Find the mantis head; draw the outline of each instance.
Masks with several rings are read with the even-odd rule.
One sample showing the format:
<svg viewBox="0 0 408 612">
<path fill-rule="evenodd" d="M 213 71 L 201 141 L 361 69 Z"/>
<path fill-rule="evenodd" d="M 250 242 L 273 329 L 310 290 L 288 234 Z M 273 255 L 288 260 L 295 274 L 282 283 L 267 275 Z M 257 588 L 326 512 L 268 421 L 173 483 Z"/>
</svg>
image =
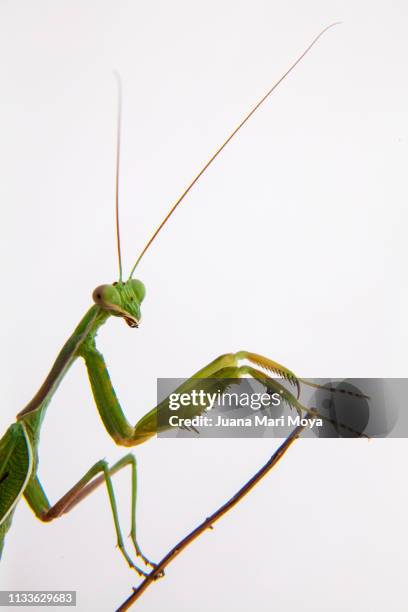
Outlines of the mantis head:
<svg viewBox="0 0 408 612">
<path fill-rule="evenodd" d="M 118 282 L 98 286 L 93 293 L 93 298 L 94 302 L 111 315 L 115 316 L 122 317 L 130 327 L 138 327 L 141 317 L 141 313 L 140 306 L 145 296 L 145 286 L 140 280 L 134 279 L 130 279 L 126 282 Z"/>
</svg>

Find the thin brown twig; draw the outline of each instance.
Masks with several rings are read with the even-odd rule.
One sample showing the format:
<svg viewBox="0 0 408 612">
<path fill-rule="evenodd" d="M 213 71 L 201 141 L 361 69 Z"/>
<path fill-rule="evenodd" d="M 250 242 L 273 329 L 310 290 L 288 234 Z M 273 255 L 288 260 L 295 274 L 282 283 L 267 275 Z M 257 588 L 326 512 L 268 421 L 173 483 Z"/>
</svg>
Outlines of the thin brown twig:
<svg viewBox="0 0 408 612">
<path fill-rule="evenodd" d="M 231 509 L 251 490 L 255 487 L 258 482 L 271 470 L 282 457 L 292 444 L 301 434 L 306 427 L 302 425 L 295 428 L 281 445 L 257 473 L 241 487 L 237 493 L 232 497 L 210 516 L 174 546 L 162 559 L 143 581 L 123 603 L 117 610 L 117 612 L 122 612 L 129 609 L 140 597 L 149 586 L 162 575 L 165 568 L 188 546 L 206 530 L 212 528 L 212 525 Z"/>
</svg>

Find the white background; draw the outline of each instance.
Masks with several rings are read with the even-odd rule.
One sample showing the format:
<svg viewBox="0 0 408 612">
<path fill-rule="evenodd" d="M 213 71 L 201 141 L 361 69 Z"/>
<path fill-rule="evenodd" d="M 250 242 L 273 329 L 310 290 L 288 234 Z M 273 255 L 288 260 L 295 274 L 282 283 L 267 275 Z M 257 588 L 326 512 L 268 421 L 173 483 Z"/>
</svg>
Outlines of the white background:
<svg viewBox="0 0 408 612">
<path fill-rule="evenodd" d="M 156 377 L 186 377 L 222 352 L 246 349 L 266 354 L 303 376 L 407 376 L 406 350 L 408 293 L 405 284 L 408 119 L 407 58 L 408 9 L 405 1 L 226 1 L 174 2 L 1 2 L 0 11 L 1 314 L 1 430 L 5 429 L 38 388 L 60 348 L 90 304 L 93 287 L 117 279 L 114 233 L 114 174 L 116 93 L 112 70 L 120 70 L 124 85 L 121 213 L 125 272 L 172 202 L 229 131 L 324 26 L 339 19 L 344 24 L 330 30 L 220 158 L 185 201 L 141 264 L 137 274 L 148 286 L 141 328 L 133 331 L 120 320 L 110 320 L 98 337 L 116 389 L 129 420 L 134 423 L 155 404 Z M 143 612 L 192 610 L 367 611 L 404 611 L 406 600 L 408 498 L 405 473 L 408 451 L 405 440 L 345 441 L 298 441 L 276 470 L 237 508 L 168 567 L 166 578 L 151 587 L 138 604 Z M 2 589 L 77 589 L 79 611 L 113 610 L 129 595 L 136 578 L 115 550 L 113 524 L 103 487 L 69 515 L 49 525 L 41 524 L 21 501 L 6 540 L 0 582 Z M 159 560 L 175 542 L 231 495 L 272 454 L 278 440 L 154 440 L 135 449 L 140 471 L 139 529 L 142 546 L 151 558 Z M 48 410 L 42 434 L 40 475 L 51 501 L 55 501 L 100 457 L 113 461 L 125 453 L 109 439 L 94 407 L 82 362 L 75 363 Z M 115 478 L 124 530 L 128 532 L 129 474 Z"/>
</svg>

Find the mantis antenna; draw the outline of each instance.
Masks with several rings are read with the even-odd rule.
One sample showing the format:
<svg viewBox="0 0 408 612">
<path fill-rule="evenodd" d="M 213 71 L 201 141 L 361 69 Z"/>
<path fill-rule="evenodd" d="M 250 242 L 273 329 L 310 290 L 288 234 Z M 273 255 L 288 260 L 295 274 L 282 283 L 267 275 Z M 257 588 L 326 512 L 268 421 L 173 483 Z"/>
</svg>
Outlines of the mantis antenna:
<svg viewBox="0 0 408 612">
<path fill-rule="evenodd" d="M 318 34 L 289 68 L 273 85 L 242 120 L 222 144 L 215 152 L 201 169 L 170 209 L 165 217 L 146 244 L 137 259 L 131 271 L 129 278 L 132 278 L 134 272 L 138 264 L 158 234 L 170 217 L 192 188 L 216 158 L 242 127 L 280 84 L 292 71 L 297 65 L 307 54 L 327 30 L 342 22 L 334 22 L 325 28 Z"/>
<path fill-rule="evenodd" d="M 119 282 L 122 283 L 122 266 L 121 249 L 120 234 L 119 211 L 119 181 L 120 159 L 121 137 L 121 127 L 122 105 L 122 87 L 120 75 L 117 71 L 113 71 L 117 82 L 117 94 L 118 98 L 117 103 L 117 122 L 116 155 L 116 166 L 115 189 L 115 202 L 116 224 L 116 237 L 118 257 L 119 273 Z"/>
</svg>

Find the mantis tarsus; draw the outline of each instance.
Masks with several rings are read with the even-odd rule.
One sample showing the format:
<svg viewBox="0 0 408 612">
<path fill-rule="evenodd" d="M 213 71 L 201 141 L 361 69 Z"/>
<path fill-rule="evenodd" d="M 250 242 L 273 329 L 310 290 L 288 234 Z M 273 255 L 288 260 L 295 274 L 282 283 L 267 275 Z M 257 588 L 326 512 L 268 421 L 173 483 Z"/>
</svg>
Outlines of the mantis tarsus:
<svg viewBox="0 0 408 612">
<path fill-rule="evenodd" d="M 112 476 L 127 465 L 132 471 L 131 536 L 136 555 L 141 557 L 147 566 L 153 565 L 142 553 L 137 543 L 135 511 L 136 506 L 137 473 L 135 456 L 128 454 L 111 467 L 103 459 L 94 464 L 77 483 L 54 504 L 50 504 L 37 475 L 40 432 L 47 408 L 60 383 L 75 360 L 80 357 L 84 360 L 97 409 L 108 433 L 118 445 L 132 447 L 146 441 L 157 433 L 158 412 L 167 410 L 166 399 L 146 414 L 133 427 L 128 423 L 116 396 L 102 355 L 96 347 L 95 339 L 98 330 L 111 316 L 122 317 L 131 328 L 138 327 L 141 317 L 141 304 L 146 293 L 142 281 L 133 278 L 136 267 L 166 222 L 205 171 L 240 129 L 303 58 L 322 35 L 332 24 L 318 35 L 284 74 L 255 105 L 212 156 L 177 200 L 142 250 L 126 281 L 123 281 L 119 229 L 119 206 L 118 199 L 120 140 L 120 106 L 119 102 L 116 183 L 116 223 L 119 269 L 119 281 L 97 287 L 92 294 L 94 302 L 63 347 L 42 386 L 25 408 L 19 413 L 0 441 L 0 555 L 18 502 L 23 496 L 35 514 L 41 521 L 48 522 L 67 513 L 102 483 L 106 484 L 115 527 L 118 546 L 128 565 L 142 575 L 146 575 L 145 571 L 137 565 L 125 548 L 119 521 L 112 481 Z M 269 358 L 247 351 L 222 355 L 195 373 L 178 391 L 194 386 L 194 379 L 214 377 L 231 379 L 249 376 L 257 379 L 269 390 L 282 390 L 278 382 L 270 378 L 272 373 L 284 378 L 299 389 L 300 380 L 289 370 Z M 285 390 L 285 401 L 296 410 L 306 410 L 298 401 L 297 396 Z"/>
</svg>

